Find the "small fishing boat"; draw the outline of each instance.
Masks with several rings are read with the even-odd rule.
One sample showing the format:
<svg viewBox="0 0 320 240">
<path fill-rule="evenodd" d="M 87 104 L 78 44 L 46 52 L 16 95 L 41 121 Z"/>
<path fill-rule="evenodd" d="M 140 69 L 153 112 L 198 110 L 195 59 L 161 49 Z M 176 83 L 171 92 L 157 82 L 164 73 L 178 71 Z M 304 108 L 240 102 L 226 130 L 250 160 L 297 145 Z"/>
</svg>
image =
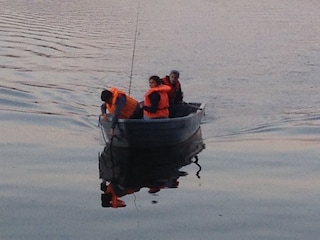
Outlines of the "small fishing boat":
<svg viewBox="0 0 320 240">
<path fill-rule="evenodd" d="M 161 119 L 119 119 L 116 127 L 114 136 L 112 138 L 109 133 L 111 125 L 111 116 L 107 114 L 107 121 L 103 120 L 101 116 L 99 118 L 99 122 L 102 129 L 103 136 L 106 142 L 110 142 L 114 147 L 159 147 L 172 146 L 183 142 L 189 139 L 200 127 L 201 121 L 204 115 L 206 103 L 183 103 L 170 106 L 170 117 Z"/>
</svg>

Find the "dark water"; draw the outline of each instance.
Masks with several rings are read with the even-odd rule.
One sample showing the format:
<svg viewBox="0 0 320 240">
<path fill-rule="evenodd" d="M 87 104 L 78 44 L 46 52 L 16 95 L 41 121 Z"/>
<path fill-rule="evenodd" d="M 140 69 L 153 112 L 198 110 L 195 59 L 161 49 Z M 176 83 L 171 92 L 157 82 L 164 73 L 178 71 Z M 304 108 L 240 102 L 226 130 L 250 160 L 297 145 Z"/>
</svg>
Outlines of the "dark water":
<svg viewBox="0 0 320 240">
<path fill-rule="evenodd" d="M 0 165 L 0 239 L 256 239 L 318 239 L 320 215 L 319 200 L 320 114 L 319 86 L 320 66 L 320 2 L 311 0 L 257 1 L 242 0 L 238 1 L 181 0 L 173 1 L 115 1 L 111 0 L 43 1 L 2 0 L 0 11 Z M 150 194 L 147 187 L 123 197 L 126 208 L 102 208 L 98 160 L 104 149 L 104 142 L 98 124 L 101 89 L 115 85 L 140 100 L 148 88 L 147 80 L 150 75 L 167 75 L 171 69 L 179 69 L 186 101 L 204 101 L 208 103 L 202 130 L 205 147 L 198 155 L 201 172 L 197 175 L 199 167 L 195 164 L 184 165 L 180 170 L 188 175 L 179 177 L 178 188 L 166 188 L 155 194 Z M 136 28 L 136 44 L 133 52 Z"/>
</svg>

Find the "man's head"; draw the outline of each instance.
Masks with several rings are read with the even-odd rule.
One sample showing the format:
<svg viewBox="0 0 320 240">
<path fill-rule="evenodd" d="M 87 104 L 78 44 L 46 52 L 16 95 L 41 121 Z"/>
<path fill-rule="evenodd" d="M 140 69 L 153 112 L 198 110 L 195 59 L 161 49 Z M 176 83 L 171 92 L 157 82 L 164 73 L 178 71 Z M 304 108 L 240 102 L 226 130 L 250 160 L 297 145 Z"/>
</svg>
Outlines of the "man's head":
<svg viewBox="0 0 320 240">
<path fill-rule="evenodd" d="M 172 70 L 170 73 L 169 78 L 171 83 L 174 84 L 178 81 L 180 73 L 179 75 L 179 71 L 176 70 Z"/>
<path fill-rule="evenodd" d="M 108 90 L 103 90 L 101 94 L 101 100 L 105 102 L 109 102 L 110 101 L 112 97 L 112 93 Z"/>
</svg>

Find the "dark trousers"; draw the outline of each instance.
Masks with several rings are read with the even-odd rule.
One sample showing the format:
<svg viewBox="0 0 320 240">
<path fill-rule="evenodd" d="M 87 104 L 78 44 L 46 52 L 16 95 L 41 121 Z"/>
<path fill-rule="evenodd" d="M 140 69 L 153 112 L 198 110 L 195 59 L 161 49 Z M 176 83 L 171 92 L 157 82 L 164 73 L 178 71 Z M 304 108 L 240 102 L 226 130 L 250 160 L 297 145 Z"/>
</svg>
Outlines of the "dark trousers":
<svg viewBox="0 0 320 240">
<path fill-rule="evenodd" d="M 140 108 L 139 104 L 138 104 L 134 112 L 131 116 L 130 119 L 139 119 L 143 118 L 143 110 L 144 109 Z"/>
</svg>

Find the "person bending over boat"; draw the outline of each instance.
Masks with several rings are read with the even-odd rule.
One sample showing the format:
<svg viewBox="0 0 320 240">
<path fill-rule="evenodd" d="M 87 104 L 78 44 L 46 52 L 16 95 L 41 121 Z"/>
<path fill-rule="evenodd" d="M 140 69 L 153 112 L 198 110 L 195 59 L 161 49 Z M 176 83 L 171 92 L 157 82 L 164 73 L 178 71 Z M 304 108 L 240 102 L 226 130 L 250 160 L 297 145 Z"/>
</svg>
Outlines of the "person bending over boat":
<svg viewBox="0 0 320 240">
<path fill-rule="evenodd" d="M 120 198 L 128 194 L 134 194 L 132 193 L 137 192 L 141 189 L 139 188 L 127 188 L 120 185 L 113 181 L 106 185 L 102 186 L 106 189 L 100 189 L 104 191 L 104 194 L 101 195 L 102 207 L 110 207 L 115 208 L 126 207 L 126 203 L 121 199 Z"/>
<path fill-rule="evenodd" d="M 181 87 L 181 85 L 179 79 L 180 74 L 179 71 L 175 70 L 172 70 L 169 75 L 161 79 L 162 83 L 171 87 L 170 91 L 168 93 L 169 99 L 169 103 L 170 105 L 180 103 L 183 101 L 183 93 Z"/>
<path fill-rule="evenodd" d="M 144 118 L 147 119 L 164 118 L 168 118 L 169 116 L 169 103 L 168 92 L 172 89 L 168 86 L 162 84 L 161 79 L 157 76 L 151 76 L 149 79 L 149 84 L 150 88 L 145 95 L 144 102 L 143 110 Z"/>
<path fill-rule="evenodd" d="M 114 129 L 117 123 L 119 118 L 122 119 L 138 119 L 143 117 L 143 113 L 138 101 L 131 97 L 127 95 L 122 91 L 116 88 L 112 88 L 109 90 L 103 90 L 101 94 L 101 99 L 104 103 L 101 105 L 101 109 L 103 120 L 107 121 L 106 109 L 112 116 L 112 121 L 111 125 L 110 134 L 112 137 L 114 134 Z"/>
</svg>

